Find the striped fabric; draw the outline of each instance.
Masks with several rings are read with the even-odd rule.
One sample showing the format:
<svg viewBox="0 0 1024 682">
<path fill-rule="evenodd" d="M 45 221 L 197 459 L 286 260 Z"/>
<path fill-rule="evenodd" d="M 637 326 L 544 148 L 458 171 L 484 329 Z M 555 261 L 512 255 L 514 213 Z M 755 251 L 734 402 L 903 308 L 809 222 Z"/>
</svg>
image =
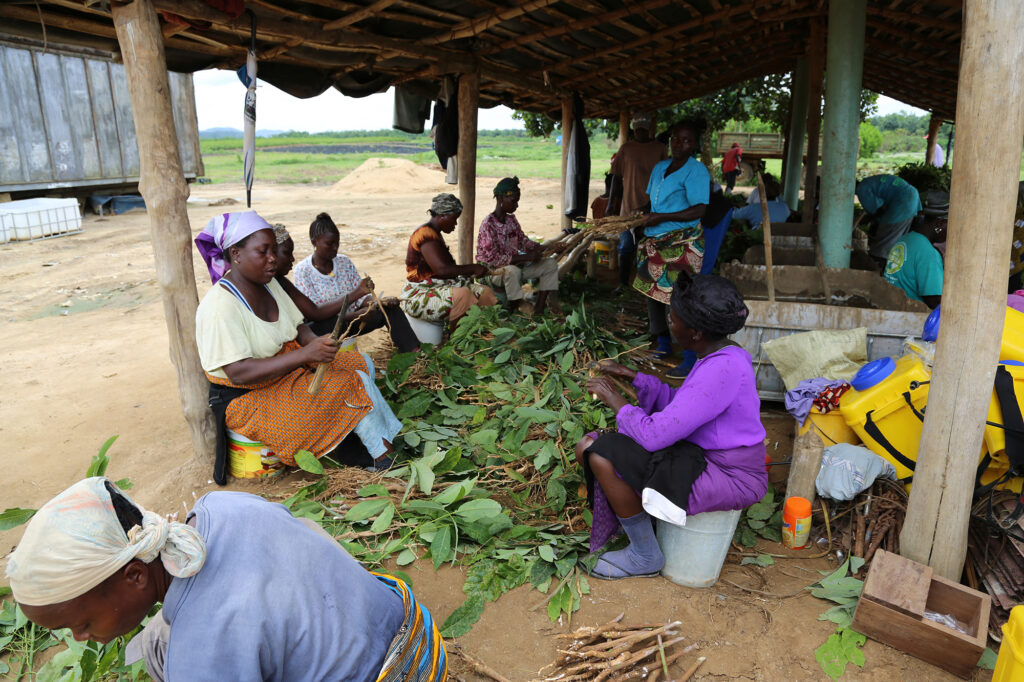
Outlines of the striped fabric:
<svg viewBox="0 0 1024 682">
<path fill-rule="evenodd" d="M 357 371 L 367 372 L 367 365 L 360 352 L 338 352 L 328 367 L 319 393 L 312 397 L 307 391 L 314 374 L 309 368 L 301 367 L 278 379 L 253 385 L 237 386 L 228 380 L 207 373 L 207 378 L 214 384 L 252 390 L 231 400 L 226 410 L 226 424 L 229 429 L 272 448 L 283 463 L 289 466 L 296 466 L 294 456 L 297 450 L 304 449 L 319 457 L 331 451 L 374 407 Z M 300 348 L 294 340 L 283 345 L 280 354 Z"/>
<path fill-rule="evenodd" d="M 402 598 L 405 611 L 405 619 L 402 626 L 392 641 L 376 682 L 444 682 L 447 678 L 447 658 L 444 642 L 429 612 L 417 602 L 407 585 L 401 580 L 389 575 L 371 572 L 374 576 Z"/>
</svg>

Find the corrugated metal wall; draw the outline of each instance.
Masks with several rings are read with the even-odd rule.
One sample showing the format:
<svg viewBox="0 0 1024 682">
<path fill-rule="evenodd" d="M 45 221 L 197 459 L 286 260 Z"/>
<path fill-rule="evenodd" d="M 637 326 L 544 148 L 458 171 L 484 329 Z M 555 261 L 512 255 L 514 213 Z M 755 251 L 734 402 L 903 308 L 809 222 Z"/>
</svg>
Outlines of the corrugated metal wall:
<svg viewBox="0 0 1024 682">
<path fill-rule="evenodd" d="M 138 181 L 139 158 L 124 65 L 94 57 L 62 52 L 43 52 L 0 43 L 0 192 L 128 183 Z M 199 145 L 192 74 L 169 73 L 175 125 L 183 169 L 187 179 L 203 174 Z"/>
</svg>

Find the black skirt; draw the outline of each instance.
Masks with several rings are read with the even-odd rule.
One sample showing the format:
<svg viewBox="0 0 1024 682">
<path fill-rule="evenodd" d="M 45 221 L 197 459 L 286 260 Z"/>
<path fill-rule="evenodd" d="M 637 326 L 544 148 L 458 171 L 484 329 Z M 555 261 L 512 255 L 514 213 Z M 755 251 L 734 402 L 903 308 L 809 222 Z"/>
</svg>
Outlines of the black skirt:
<svg viewBox="0 0 1024 682">
<path fill-rule="evenodd" d="M 649 452 L 629 437 L 617 432 L 610 431 L 602 434 L 588 447 L 588 452 L 599 455 L 610 461 L 620 477 L 636 491 L 651 487 L 681 509 L 686 510 L 693 482 L 703 473 L 707 465 L 702 447 L 684 440 L 658 451 Z M 594 477 L 589 464 L 584 467 L 590 502 L 594 499 L 593 492 Z"/>
</svg>

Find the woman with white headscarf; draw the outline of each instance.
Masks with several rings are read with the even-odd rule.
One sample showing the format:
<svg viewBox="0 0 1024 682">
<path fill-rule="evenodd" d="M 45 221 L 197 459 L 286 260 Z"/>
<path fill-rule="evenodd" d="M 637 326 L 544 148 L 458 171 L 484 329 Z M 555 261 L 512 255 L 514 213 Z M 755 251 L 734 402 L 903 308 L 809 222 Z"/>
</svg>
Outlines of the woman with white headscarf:
<svg viewBox="0 0 1024 682">
<path fill-rule="evenodd" d="M 128 644 L 127 662 L 144 659 L 150 675 L 156 682 L 242 680 L 357 680 L 439 682 L 446 678 L 446 652 L 429 612 L 418 603 L 402 580 L 366 571 L 315 523 L 294 518 L 285 507 L 246 493 L 214 492 L 201 497 L 182 525 L 138 507 L 106 478 L 81 480 L 44 505 L 30 521 L 23 538 L 8 560 L 7 574 L 14 597 L 30 621 L 51 629 L 69 628 L 76 639 L 106 642 L 135 630 L 158 601 L 164 606 Z"/>
<path fill-rule="evenodd" d="M 285 465 L 295 466 L 295 453 L 305 449 L 318 457 L 333 451 L 351 431 L 356 433 L 379 469 L 390 465 L 391 442 L 401 429 L 401 422 L 396 418 L 374 382 L 374 368 L 369 356 L 356 352 L 338 352 L 338 344 L 329 335 L 317 336 L 303 322 L 303 315 L 276 279 L 276 241 L 272 226 L 253 211 L 223 214 L 212 219 L 195 241 L 215 283 L 200 303 L 196 315 L 196 337 L 201 363 L 211 383 L 211 406 L 226 428 L 271 448 Z M 222 484 L 226 436 L 218 427 L 218 459 L 214 478 Z M 308 393 L 315 366 L 329 363 L 318 395 Z"/>
</svg>

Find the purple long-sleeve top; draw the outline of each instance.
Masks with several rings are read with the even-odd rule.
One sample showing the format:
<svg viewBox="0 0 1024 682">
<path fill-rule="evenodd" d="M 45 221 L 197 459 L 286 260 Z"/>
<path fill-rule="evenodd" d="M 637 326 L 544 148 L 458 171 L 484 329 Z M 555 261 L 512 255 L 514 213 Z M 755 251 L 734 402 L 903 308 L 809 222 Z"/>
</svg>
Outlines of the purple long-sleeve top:
<svg viewBox="0 0 1024 682">
<path fill-rule="evenodd" d="M 618 431 L 630 437 L 647 450 L 653 452 L 685 439 L 705 449 L 707 468 L 693 484 L 686 512 L 690 514 L 712 511 L 743 508 L 760 500 L 767 490 L 767 474 L 764 466 L 766 433 L 760 419 L 760 404 L 750 355 L 739 346 L 728 346 L 697 361 L 681 387 L 673 388 L 651 375 L 638 373 L 633 381 L 638 393 L 638 406 L 624 405 L 616 415 Z"/>
</svg>

